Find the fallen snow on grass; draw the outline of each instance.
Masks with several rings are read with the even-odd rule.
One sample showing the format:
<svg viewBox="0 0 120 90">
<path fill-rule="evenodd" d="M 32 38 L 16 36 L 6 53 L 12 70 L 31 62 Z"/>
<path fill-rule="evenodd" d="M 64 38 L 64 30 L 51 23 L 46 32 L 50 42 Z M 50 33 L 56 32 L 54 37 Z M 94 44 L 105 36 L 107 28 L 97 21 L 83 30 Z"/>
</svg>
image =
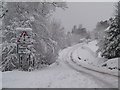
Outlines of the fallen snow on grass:
<svg viewBox="0 0 120 90">
<path fill-rule="evenodd" d="M 4 72 L 3 75 L 3 88 L 94 88 L 94 87 L 98 88 L 103 87 L 97 83 L 96 82 L 95 80 L 85 76 L 68 67 L 68 66 L 61 62 L 61 64 L 58 63 L 53 65 L 50 67 L 44 69 L 31 72 L 14 71 L 10 72 Z"/>
</svg>

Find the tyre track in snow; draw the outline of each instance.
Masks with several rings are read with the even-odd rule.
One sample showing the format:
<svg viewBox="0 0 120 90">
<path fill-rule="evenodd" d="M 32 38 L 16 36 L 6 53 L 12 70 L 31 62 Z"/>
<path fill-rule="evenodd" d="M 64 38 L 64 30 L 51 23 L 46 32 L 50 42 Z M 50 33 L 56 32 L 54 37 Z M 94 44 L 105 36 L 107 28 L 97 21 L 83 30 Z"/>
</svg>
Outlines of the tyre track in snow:
<svg viewBox="0 0 120 90">
<path fill-rule="evenodd" d="M 104 72 L 97 70 L 86 67 L 79 64 L 75 62 L 73 58 L 72 59 L 73 55 L 73 52 L 72 52 L 70 57 L 71 57 L 72 62 L 78 65 L 79 66 L 89 70 L 103 74 L 107 74 L 111 76 L 120 77 L 120 76 L 112 74 L 105 72 Z M 88 49 L 90 48 L 87 47 L 85 47 L 83 48 L 91 52 L 91 54 L 92 52 L 94 57 L 95 56 L 93 52 L 89 50 Z"/>
<path fill-rule="evenodd" d="M 69 48 L 68 53 L 66 53 L 66 55 L 64 57 L 66 57 L 66 58 L 64 58 L 65 63 L 72 69 L 74 69 L 76 71 L 85 76 L 88 78 L 88 77 L 92 78 L 96 83 L 98 83 L 98 85 L 100 85 L 101 86 L 101 88 L 117 88 L 117 85 L 113 85 L 112 83 L 108 82 L 101 78 L 93 74 L 92 74 L 92 72 L 94 73 L 95 71 L 91 71 L 91 73 L 90 72 L 86 72 L 91 70 L 89 70 L 83 67 L 79 66 L 72 61 L 72 54 L 75 50 L 77 50 L 81 45 L 77 45 L 70 48 Z M 100 72 L 95 72 L 98 74 L 100 73 L 100 75 L 105 75 L 106 74 L 100 73 Z M 77 65 L 74 67 L 74 65 Z M 78 68 L 75 67 L 77 66 Z M 71 63 L 73 64 L 71 65 Z M 74 65 L 73 65 L 74 64 Z M 79 68 L 79 69 L 78 69 Z M 107 75 L 108 76 L 108 75 Z"/>
</svg>

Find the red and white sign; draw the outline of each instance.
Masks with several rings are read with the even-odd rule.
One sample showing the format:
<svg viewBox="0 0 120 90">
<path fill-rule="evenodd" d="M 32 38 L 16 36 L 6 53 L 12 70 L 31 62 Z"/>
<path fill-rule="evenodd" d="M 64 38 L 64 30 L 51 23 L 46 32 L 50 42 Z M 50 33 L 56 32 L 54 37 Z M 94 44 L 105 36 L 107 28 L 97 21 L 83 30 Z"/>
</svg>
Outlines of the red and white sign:
<svg viewBox="0 0 120 90">
<path fill-rule="evenodd" d="M 31 42 L 31 36 L 32 30 L 29 28 L 18 28 L 17 31 L 17 35 L 16 33 L 17 37 L 17 41 L 18 43 L 23 42 L 27 42 L 27 43 Z"/>
<path fill-rule="evenodd" d="M 27 33 L 26 31 L 23 31 L 17 41 L 18 42 L 30 42 L 30 38 Z"/>
</svg>

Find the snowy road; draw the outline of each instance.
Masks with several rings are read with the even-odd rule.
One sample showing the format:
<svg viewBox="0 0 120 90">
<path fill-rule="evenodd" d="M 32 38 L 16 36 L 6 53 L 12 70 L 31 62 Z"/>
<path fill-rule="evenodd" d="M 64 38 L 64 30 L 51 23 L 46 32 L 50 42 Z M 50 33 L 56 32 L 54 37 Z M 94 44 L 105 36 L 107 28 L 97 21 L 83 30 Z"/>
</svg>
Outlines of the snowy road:
<svg viewBox="0 0 120 90">
<path fill-rule="evenodd" d="M 106 74 L 100 73 L 93 71 L 92 71 L 81 66 L 80 66 L 74 62 L 73 62 L 72 58 L 73 60 L 72 56 L 73 58 L 72 54 L 76 51 L 81 48 L 81 45 L 76 45 L 73 47 L 68 49 L 68 51 L 63 51 L 66 52 L 70 52 L 68 53 L 64 53 L 64 55 L 60 55 L 64 57 L 67 56 L 65 62 L 66 60 L 66 64 L 70 67 L 78 72 L 83 75 L 87 77 L 85 78 L 92 79 L 94 80 L 91 80 L 96 82 L 96 84 L 100 85 L 97 87 L 107 88 L 105 87 L 110 88 L 117 88 L 118 86 L 118 77 Z M 92 53 L 91 51 L 90 53 Z M 87 53 L 86 54 L 87 56 Z"/>
<path fill-rule="evenodd" d="M 14 71 L 10 72 L 6 72 L 2 73 L 2 82 L 3 88 L 117 88 L 118 86 L 118 78 L 114 76 L 109 75 L 96 72 L 88 70 L 79 66 L 76 64 L 72 62 L 71 57 L 72 53 L 80 47 L 82 46 L 80 45 L 75 45 L 75 46 L 67 48 L 60 52 L 60 55 L 57 62 L 49 67 L 45 68 L 44 69 L 31 72 Z"/>
</svg>

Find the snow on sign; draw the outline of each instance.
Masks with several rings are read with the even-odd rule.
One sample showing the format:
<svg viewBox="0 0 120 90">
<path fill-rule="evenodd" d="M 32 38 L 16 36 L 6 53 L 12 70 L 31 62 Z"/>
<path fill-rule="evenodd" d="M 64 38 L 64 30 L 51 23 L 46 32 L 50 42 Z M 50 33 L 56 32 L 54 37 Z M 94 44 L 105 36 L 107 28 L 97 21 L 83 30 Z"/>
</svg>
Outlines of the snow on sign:
<svg viewBox="0 0 120 90">
<path fill-rule="evenodd" d="M 33 42 L 32 41 L 32 29 L 30 28 L 17 28 L 16 31 L 17 39 L 17 43 L 24 43 L 22 42 L 27 43 Z"/>
</svg>

